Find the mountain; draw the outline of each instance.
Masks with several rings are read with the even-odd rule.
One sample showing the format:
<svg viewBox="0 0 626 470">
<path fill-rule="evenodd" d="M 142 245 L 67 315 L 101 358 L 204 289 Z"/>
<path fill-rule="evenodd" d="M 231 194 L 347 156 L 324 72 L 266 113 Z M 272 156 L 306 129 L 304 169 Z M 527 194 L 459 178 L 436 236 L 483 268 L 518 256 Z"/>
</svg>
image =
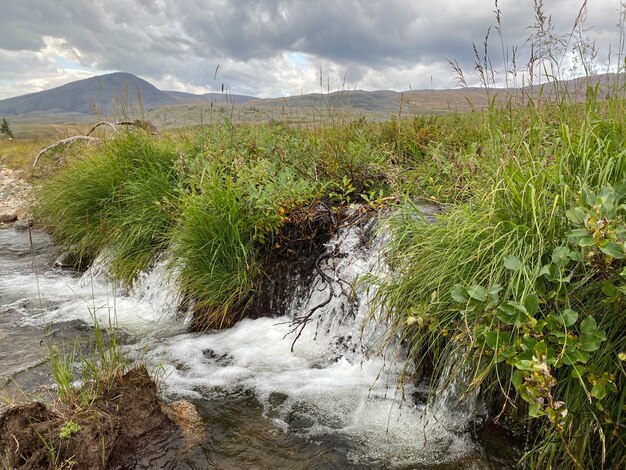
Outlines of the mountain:
<svg viewBox="0 0 626 470">
<path fill-rule="evenodd" d="M 198 111 L 192 108 L 213 104 L 221 108 L 234 105 L 244 105 L 241 109 L 253 117 L 260 112 L 274 116 L 276 112 L 289 113 L 298 109 L 304 112 L 325 112 L 329 110 L 347 110 L 369 114 L 374 113 L 384 114 L 465 112 L 474 109 L 484 109 L 491 103 L 506 103 L 510 98 L 515 102 L 522 102 L 529 97 L 534 98 L 551 99 L 557 94 L 568 93 L 571 98 L 578 100 L 583 99 L 589 86 L 597 87 L 599 99 L 615 86 L 625 82 L 625 75 L 606 74 L 541 85 L 504 89 L 491 88 L 488 93 L 484 88 L 460 88 L 444 90 L 415 90 L 400 92 L 385 90 L 373 91 L 345 90 L 324 94 L 317 93 L 279 98 L 261 99 L 249 96 L 220 93 L 209 93 L 201 95 L 174 91 L 162 91 L 146 81 L 131 74 L 118 72 L 77 81 L 52 89 L 7 99 L 0 101 L 0 115 L 55 116 L 67 115 L 72 120 L 81 120 L 80 116 L 93 116 L 95 108 L 101 114 L 134 114 L 140 110 L 145 112 L 166 106 L 165 116 L 187 113 L 197 117 Z M 186 111 L 171 108 L 190 108 Z"/>
<path fill-rule="evenodd" d="M 209 93 L 198 95 L 190 93 L 175 91 L 164 91 L 169 95 L 177 100 L 179 104 L 190 104 L 194 103 L 199 104 L 213 103 L 220 104 L 231 104 L 239 105 L 259 98 L 243 95 L 234 95 L 223 93 Z"/>
<path fill-rule="evenodd" d="M 35 113 L 75 113 L 92 114 L 96 111 L 102 114 L 126 113 L 139 110 L 147 111 L 154 108 L 166 105 L 189 103 L 209 103 L 213 101 L 220 103 L 230 103 L 234 100 L 236 105 L 253 97 L 234 95 L 225 95 L 213 93 L 202 95 L 170 91 L 161 91 L 147 81 L 129 73 L 117 72 L 72 82 L 52 89 L 11 98 L 0 100 L 0 115 L 9 115 Z"/>
</svg>

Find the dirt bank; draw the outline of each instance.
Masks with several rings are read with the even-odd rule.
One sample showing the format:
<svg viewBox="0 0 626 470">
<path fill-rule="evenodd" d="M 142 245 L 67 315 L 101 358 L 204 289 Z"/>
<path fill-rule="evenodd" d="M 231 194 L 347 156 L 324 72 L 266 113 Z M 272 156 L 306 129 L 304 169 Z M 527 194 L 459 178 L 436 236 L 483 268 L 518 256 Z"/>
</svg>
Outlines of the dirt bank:
<svg viewBox="0 0 626 470">
<path fill-rule="evenodd" d="M 25 179 L 21 170 L 14 170 L 0 165 L 0 228 L 6 227 L 12 224 L 16 223 L 25 227 L 28 226 L 28 209 L 30 204 L 32 192 L 32 187 Z"/>
<path fill-rule="evenodd" d="M 13 407 L 0 417 L 0 464 L 19 469 L 74 468 L 87 469 L 114 469 L 171 468 L 181 445 L 179 429 L 162 409 L 157 396 L 156 386 L 144 367 L 137 367 L 125 374 L 108 392 L 86 409 L 79 410 L 61 406 L 50 407 L 38 402 Z"/>
</svg>

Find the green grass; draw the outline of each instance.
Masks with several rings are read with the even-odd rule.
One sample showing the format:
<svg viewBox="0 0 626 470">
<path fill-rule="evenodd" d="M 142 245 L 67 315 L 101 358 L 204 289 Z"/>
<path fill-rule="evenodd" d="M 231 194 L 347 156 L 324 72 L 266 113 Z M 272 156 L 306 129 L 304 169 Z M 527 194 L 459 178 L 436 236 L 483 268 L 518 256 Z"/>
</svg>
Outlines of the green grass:
<svg viewBox="0 0 626 470">
<path fill-rule="evenodd" d="M 256 254 L 258 249 L 253 242 L 255 227 L 242 202 L 235 193 L 232 182 L 213 176 L 202 187 L 202 193 L 188 196 L 184 203 L 185 208 L 171 236 L 176 266 L 180 266 L 180 287 L 195 304 L 196 321 L 204 327 L 224 327 L 229 325 L 243 313 L 244 302 L 253 288 L 255 277 L 259 270 Z"/>
<path fill-rule="evenodd" d="M 362 119 L 308 127 L 293 127 L 275 122 L 257 125 L 222 123 L 171 131 L 167 137 L 151 137 L 142 132 L 123 133 L 62 163 L 57 172 L 42 181 L 36 213 L 60 244 L 73 247 L 90 260 L 106 249 L 113 254 L 113 273 L 128 283 L 163 250 L 173 251 L 172 269 L 179 271 L 180 289 L 195 310 L 198 325 L 209 328 L 228 326 L 241 317 L 254 294 L 255 282 L 282 229 L 295 213 L 323 202 L 331 206 L 382 201 L 403 201 L 388 222 L 393 236 L 385 252 L 393 271 L 384 279 L 369 279 L 378 286 L 375 302 L 380 309 L 377 320 L 388 324 L 390 340 L 399 335 L 409 343 L 411 357 L 435 364 L 435 375 L 442 370 L 451 349 L 462 349 L 473 366 L 473 383 L 492 402 L 523 410 L 536 422 L 536 442 L 525 457 L 535 468 L 624 465 L 626 387 L 624 323 L 626 212 L 626 120 L 622 98 L 599 101 L 591 89 L 586 101 L 531 102 L 507 108 L 492 107 L 487 113 L 396 119 L 374 123 Z M 413 201 L 422 199 L 435 200 L 448 209 L 434 224 L 425 223 Z"/>
<path fill-rule="evenodd" d="M 68 162 L 66 166 L 43 184 L 37 195 L 38 203 L 35 208 L 36 215 L 40 223 L 47 227 L 58 242 L 77 251 L 86 259 L 93 259 L 105 248 L 110 249 L 113 256 L 113 271 L 116 276 L 130 283 L 136 274 L 147 267 L 157 252 L 166 246 L 168 228 L 176 211 L 177 185 L 176 163 L 179 157 L 169 141 L 155 141 L 141 131 L 122 135 L 100 147 Z"/>
<path fill-rule="evenodd" d="M 560 103 L 556 121 L 546 112 L 520 119 L 514 131 L 494 108 L 489 124 L 490 146 L 499 150 L 503 161 L 484 194 L 450 210 L 432 225 L 422 220 L 416 207 L 409 202 L 388 222 L 394 236 L 387 253 L 394 275 L 373 282 L 379 285 L 376 302 L 383 310 L 382 320 L 390 324 L 390 337 L 400 334 L 409 341 L 412 356 L 433 362 L 440 372 L 451 348 L 466 349 L 465 360 L 473 363 L 473 386 L 480 386 L 484 393 L 504 398 L 508 407 L 524 405 L 539 426 L 535 444 L 525 458 L 536 468 L 564 467 L 622 466 L 626 459 L 623 450 L 626 438 L 624 349 L 626 345 L 623 325 L 624 267 L 624 187 L 626 179 L 626 139 L 623 114 L 613 112 L 612 103 L 597 103 L 593 97 L 584 105 Z"/>
</svg>

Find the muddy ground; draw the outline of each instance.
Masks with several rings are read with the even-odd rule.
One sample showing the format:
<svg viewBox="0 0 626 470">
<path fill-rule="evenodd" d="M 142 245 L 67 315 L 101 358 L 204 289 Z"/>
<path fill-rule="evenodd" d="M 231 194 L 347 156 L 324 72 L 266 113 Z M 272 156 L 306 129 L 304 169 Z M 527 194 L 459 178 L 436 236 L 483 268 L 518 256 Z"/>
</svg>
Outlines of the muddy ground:
<svg viewBox="0 0 626 470">
<path fill-rule="evenodd" d="M 173 468 L 181 441 L 181 431 L 159 404 L 156 386 L 144 367 L 137 367 L 128 372 L 105 394 L 84 410 L 58 405 L 51 407 L 38 402 L 15 406 L 0 417 L 0 465 L 18 469 L 50 469 L 54 468 L 105 469 Z M 77 424 L 68 434 L 67 430 L 72 428 L 71 421 Z"/>
</svg>

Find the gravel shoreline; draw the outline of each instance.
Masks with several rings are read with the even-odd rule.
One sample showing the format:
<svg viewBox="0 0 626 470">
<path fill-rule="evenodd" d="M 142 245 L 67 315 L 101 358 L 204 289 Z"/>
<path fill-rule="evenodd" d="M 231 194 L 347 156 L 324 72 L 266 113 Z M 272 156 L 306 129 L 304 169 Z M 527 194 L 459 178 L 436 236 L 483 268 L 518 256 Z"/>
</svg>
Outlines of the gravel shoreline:
<svg viewBox="0 0 626 470">
<path fill-rule="evenodd" d="M 0 228 L 7 228 L 11 226 L 18 228 L 25 228 L 29 226 L 29 210 L 32 197 L 32 185 L 24 179 L 22 170 L 14 170 L 0 165 Z"/>
</svg>

